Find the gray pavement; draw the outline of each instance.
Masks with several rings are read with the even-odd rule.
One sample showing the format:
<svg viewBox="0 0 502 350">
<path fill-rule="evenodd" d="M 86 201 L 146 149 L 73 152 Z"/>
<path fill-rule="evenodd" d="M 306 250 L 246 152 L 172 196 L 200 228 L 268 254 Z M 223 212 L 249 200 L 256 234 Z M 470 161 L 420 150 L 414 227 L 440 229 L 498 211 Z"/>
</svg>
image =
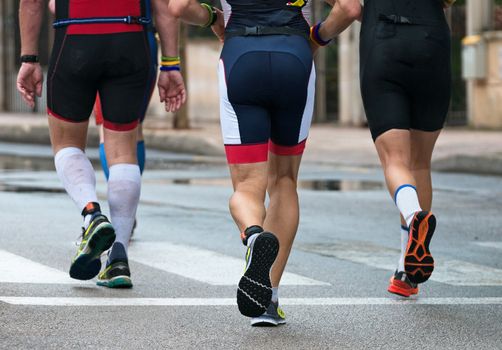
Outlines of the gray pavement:
<svg viewBox="0 0 502 350">
<path fill-rule="evenodd" d="M 3 214 L 0 230 L 0 349 L 96 348 L 103 349 L 400 349 L 407 347 L 426 349 L 502 349 L 502 325 L 502 181 L 500 177 L 434 172 L 435 210 L 439 225 L 431 247 L 438 265 L 433 278 L 421 287 L 419 296 L 407 302 L 386 293 L 387 283 L 397 258 L 399 243 L 399 225 L 397 213 L 384 187 L 381 171 L 371 163 L 366 166 L 336 161 L 320 162 L 308 154 L 301 173 L 300 190 L 302 217 L 299 232 L 287 270 L 290 274 L 279 292 L 288 320 L 288 325 L 272 329 L 253 329 L 233 304 L 239 274 L 243 265 L 244 248 L 228 212 L 227 200 L 232 191 L 227 170 L 219 158 L 152 151 L 144 182 L 138 217 L 139 225 L 131 245 L 130 255 L 134 286 L 133 290 L 110 290 L 66 278 L 79 229 L 79 214 L 70 199 L 64 194 L 52 166 L 49 147 L 0 144 L 0 210 Z M 98 171 L 98 193 L 105 200 L 106 185 L 102 174 Z M 89 150 L 90 155 L 97 159 L 97 150 Z M 342 145 L 344 140 L 332 140 Z"/>
<path fill-rule="evenodd" d="M 485 131 L 456 128 L 446 128 L 439 139 L 433 156 L 433 168 L 438 171 L 496 175 L 502 175 L 502 131 Z M 314 125 L 311 130 L 305 155 L 305 161 L 315 163 L 343 166 L 350 166 L 377 167 L 379 163 L 369 131 L 364 128 L 351 128 L 341 127 L 331 124 Z M 220 130 L 218 124 L 204 124 L 189 130 L 172 130 L 164 119 L 147 117 L 144 126 L 146 142 L 149 148 L 171 152 L 214 157 L 219 158 L 225 157 Z M 7 142 L 49 145 L 49 135 L 45 116 L 36 114 L 14 114 L 0 113 L 0 142 Z M 96 128 L 90 126 L 89 139 L 89 145 L 97 145 L 98 139 Z"/>
</svg>

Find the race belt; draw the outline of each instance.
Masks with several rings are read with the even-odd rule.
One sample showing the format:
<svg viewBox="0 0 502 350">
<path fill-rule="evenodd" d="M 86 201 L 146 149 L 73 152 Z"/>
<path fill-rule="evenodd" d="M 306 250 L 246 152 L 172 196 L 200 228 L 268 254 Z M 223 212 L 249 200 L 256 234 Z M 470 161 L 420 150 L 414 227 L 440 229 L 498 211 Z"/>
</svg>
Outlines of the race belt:
<svg viewBox="0 0 502 350">
<path fill-rule="evenodd" d="M 244 27 L 228 30 L 225 33 L 225 39 L 237 36 L 253 36 L 276 35 L 299 35 L 304 37 L 307 39 L 310 37 L 308 31 L 298 29 L 286 26 L 282 27 L 274 27 L 257 26 L 253 27 Z"/>
<path fill-rule="evenodd" d="M 53 22 L 53 28 L 59 28 L 75 24 L 79 25 L 86 24 L 97 24 L 112 23 L 133 24 L 137 24 L 142 25 L 149 26 L 152 22 L 151 18 L 138 16 L 127 16 L 123 17 L 107 17 L 85 18 L 76 18 L 60 19 Z"/>
</svg>

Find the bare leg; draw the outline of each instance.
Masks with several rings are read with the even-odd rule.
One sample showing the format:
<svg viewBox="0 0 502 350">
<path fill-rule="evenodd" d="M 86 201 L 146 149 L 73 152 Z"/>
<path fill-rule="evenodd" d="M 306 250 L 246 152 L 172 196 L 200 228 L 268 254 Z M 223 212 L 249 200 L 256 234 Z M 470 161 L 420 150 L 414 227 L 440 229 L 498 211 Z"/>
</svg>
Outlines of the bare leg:
<svg viewBox="0 0 502 350">
<path fill-rule="evenodd" d="M 229 165 L 234 191 L 229 204 L 231 214 L 241 233 L 248 227 L 255 225 L 262 226 L 265 218 L 265 207 L 264 203 L 267 185 L 267 162 L 244 164 L 231 164 Z"/>
<path fill-rule="evenodd" d="M 266 215 L 264 226 L 265 230 L 269 231 L 275 234 L 280 243 L 279 252 L 271 272 L 271 281 L 273 287 L 278 287 L 288 259 L 298 227 L 299 221 L 299 204 L 297 190 L 297 178 L 301 160 L 301 156 L 278 156 L 270 153 L 269 163 L 268 180 L 268 191 L 270 198 L 270 203 Z"/>
<path fill-rule="evenodd" d="M 88 121 L 77 123 L 66 122 L 49 115 L 48 118 L 51 142 L 54 154 L 55 154 L 62 149 L 68 147 L 75 147 L 85 151 L 87 137 Z"/>
<path fill-rule="evenodd" d="M 438 137 L 441 131 L 431 132 L 412 130 L 411 133 L 411 169 L 416 182 L 419 199 L 420 204 L 423 210 L 430 211 L 432 206 L 432 196 L 431 163 L 432 153 Z"/>
<path fill-rule="evenodd" d="M 397 188 L 403 184 L 417 185 L 410 168 L 411 168 L 411 155 L 410 148 L 411 142 L 410 131 L 394 129 L 386 132 L 377 138 L 375 144 L 383 169 L 389 193 L 393 196 Z"/>
</svg>

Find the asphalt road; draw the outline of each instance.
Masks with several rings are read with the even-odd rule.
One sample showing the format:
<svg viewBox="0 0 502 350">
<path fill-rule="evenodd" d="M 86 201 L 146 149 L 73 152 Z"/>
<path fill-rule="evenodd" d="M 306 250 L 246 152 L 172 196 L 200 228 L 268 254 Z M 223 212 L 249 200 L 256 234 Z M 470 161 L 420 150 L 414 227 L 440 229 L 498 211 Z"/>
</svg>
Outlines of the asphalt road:
<svg viewBox="0 0 502 350">
<path fill-rule="evenodd" d="M 227 200 L 231 192 L 227 169 L 220 161 L 154 152 L 150 153 L 151 168 L 145 173 L 138 219 L 139 224 L 131 245 L 130 262 L 134 286 L 133 290 L 112 290 L 69 279 L 67 273 L 81 224 L 78 211 L 63 191 L 48 159 L 50 152 L 47 148 L 0 145 L 0 197 L 0 349 L 7 349 L 300 349 L 502 349 L 502 178 L 470 175 L 437 173 L 433 175 L 436 187 L 434 211 L 438 218 L 438 226 L 431 248 L 438 265 L 432 279 L 422 286 L 418 297 L 407 301 L 392 296 L 386 292 L 388 280 L 397 261 L 400 236 L 397 212 L 383 186 L 381 171 L 371 168 L 338 168 L 312 163 L 303 165 L 301 176 L 301 225 L 280 294 L 288 323 L 278 328 L 251 328 L 248 320 L 240 315 L 235 304 L 236 284 L 243 267 L 244 250 L 227 209 Z M 98 172 L 98 191 L 104 200 L 106 185 L 103 176 Z"/>
</svg>

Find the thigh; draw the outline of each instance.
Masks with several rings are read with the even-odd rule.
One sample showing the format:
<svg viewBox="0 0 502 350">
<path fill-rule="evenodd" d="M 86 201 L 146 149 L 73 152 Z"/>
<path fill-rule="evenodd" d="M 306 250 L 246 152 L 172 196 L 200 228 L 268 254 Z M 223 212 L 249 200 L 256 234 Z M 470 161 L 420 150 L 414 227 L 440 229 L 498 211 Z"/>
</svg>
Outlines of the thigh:
<svg viewBox="0 0 502 350">
<path fill-rule="evenodd" d="M 146 35 L 142 31 L 132 33 L 123 33 L 109 37 L 110 48 L 108 52 L 110 62 L 107 65 L 101 77 L 99 89 L 105 128 L 116 131 L 128 131 L 136 128 L 139 121 L 143 117 L 151 94 L 152 62 L 146 41 Z"/>
<path fill-rule="evenodd" d="M 91 114 L 97 90 L 98 79 L 100 72 L 100 61 L 96 52 L 101 46 L 99 40 L 94 35 L 86 36 L 77 36 L 67 35 L 63 32 L 57 31 L 47 79 L 47 105 L 48 113 L 54 117 L 65 121 L 74 122 L 80 122 L 87 121 Z"/>
<path fill-rule="evenodd" d="M 411 142 L 411 163 L 412 169 L 425 168 L 429 168 L 433 152 L 435 145 L 440 133 L 440 130 L 431 132 L 422 131 L 418 130 L 411 130 L 410 134 Z"/>
</svg>

